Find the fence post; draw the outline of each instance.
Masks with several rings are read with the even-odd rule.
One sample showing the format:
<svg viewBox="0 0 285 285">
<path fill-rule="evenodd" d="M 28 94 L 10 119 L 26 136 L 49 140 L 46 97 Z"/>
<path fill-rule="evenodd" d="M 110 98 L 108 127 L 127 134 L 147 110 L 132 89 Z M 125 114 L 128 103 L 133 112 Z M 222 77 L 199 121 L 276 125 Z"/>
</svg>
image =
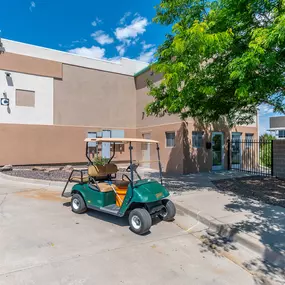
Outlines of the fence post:
<svg viewBox="0 0 285 285">
<path fill-rule="evenodd" d="M 229 138 L 227 142 L 228 142 L 228 170 L 231 170 L 231 146 L 230 142 L 231 142 Z"/>
<path fill-rule="evenodd" d="M 274 168 L 273 170 L 274 162 L 274 140 L 272 140 L 271 143 L 271 176 L 274 176 Z"/>
</svg>

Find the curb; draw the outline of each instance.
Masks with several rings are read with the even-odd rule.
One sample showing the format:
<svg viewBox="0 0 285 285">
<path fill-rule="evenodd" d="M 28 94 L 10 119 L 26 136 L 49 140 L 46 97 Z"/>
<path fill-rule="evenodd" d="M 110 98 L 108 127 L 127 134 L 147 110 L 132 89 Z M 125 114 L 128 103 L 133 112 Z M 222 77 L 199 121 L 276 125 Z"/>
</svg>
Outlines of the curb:
<svg viewBox="0 0 285 285">
<path fill-rule="evenodd" d="M 30 184 L 43 185 L 53 187 L 64 187 L 66 183 L 67 182 L 53 181 L 43 180 L 26 178 L 13 176 L 8 175 L 1 173 L 0 174 L 0 178 L 6 180 L 15 182 L 30 183 Z"/>
<path fill-rule="evenodd" d="M 202 223 L 215 232 L 219 235 L 228 239 L 234 242 L 236 242 L 253 251 L 260 255 L 263 259 L 263 260 L 281 268 L 285 268 L 285 255 L 281 253 L 275 251 L 265 246 L 257 240 L 249 235 L 242 232 L 239 232 L 238 228 L 234 228 L 228 224 L 224 224 L 207 214 L 201 215 L 200 212 L 195 209 L 190 209 L 186 208 L 175 202 L 176 208 L 185 214 L 194 218 Z"/>
</svg>

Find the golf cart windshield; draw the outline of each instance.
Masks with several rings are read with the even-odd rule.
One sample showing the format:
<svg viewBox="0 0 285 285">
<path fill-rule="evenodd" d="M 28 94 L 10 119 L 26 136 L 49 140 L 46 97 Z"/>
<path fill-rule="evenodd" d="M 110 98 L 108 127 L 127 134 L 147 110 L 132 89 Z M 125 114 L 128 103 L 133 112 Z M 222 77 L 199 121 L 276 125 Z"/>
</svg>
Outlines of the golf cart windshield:
<svg viewBox="0 0 285 285">
<path fill-rule="evenodd" d="M 119 171 L 115 174 L 122 177 L 122 179 L 127 179 L 134 185 L 138 180 L 145 179 L 152 179 L 160 181 L 162 184 L 162 171 L 160 159 L 159 142 L 154 140 L 134 138 L 85 138 L 86 146 L 86 156 L 90 165 L 106 165 L 115 164 Z"/>
</svg>

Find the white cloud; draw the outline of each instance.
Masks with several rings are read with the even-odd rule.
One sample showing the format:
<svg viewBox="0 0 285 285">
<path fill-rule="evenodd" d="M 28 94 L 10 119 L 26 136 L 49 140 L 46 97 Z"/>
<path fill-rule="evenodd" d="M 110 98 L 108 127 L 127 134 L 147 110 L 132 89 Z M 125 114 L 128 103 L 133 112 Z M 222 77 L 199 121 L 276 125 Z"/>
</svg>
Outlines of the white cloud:
<svg viewBox="0 0 285 285">
<path fill-rule="evenodd" d="M 154 58 L 154 56 L 156 52 L 156 48 L 153 48 L 148 51 L 145 51 L 141 52 L 140 56 L 137 59 L 144 62 L 148 62 L 148 63 L 152 61 Z"/>
<path fill-rule="evenodd" d="M 126 12 L 122 18 L 120 19 L 120 23 L 121 25 L 125 24 L 126 20 L 131 14 L 131 12 Z"/>
<path fill-rule="evenodd" d="M 33 0 L 32 2 L 31 0 L 29 9 L 32 13 L 32 11 L 36 6 L 36 4 Z"/>
<path fill-rule="evenodd" d="M 137 58 L 141 61 L 147 62 L 151 62 L 154 58 L 154 56 L 156 52 L 156 48 L 154 44 L 148 44 L 144 41 L 141 42 L 142 46 L 142 52 L 141 52 L 139 57 Z"/>
<path fill-rule="evenodd" d="M 263 104 L 259 106 L 259 116 L 265 116 L 274 112 L 273 107 L 269 105 L 265 104 Z"/>
<path fill-rule="evenodd" d="M 146 44 L 146 42 L 144 41 L 141 43 L 143 47 L 144 52 L 145 51 L 149 49 L 154 47 L 156 45 L 152 44 Z"/>
<path fill-rule="evenodd" d="M 126 47 L 123 43 L 122 45 L 116 46 L 116 48 L 120 56 L 123 56 L 125 54 L 126 50 Z"/>
<path fill-rule="evenodd" d="M 114 42 L 114 39 L 107 34 L 104 33 L 104 31 L 100 30 L 98 31 L 97 31 L 91 34 L 91 35 L 95 41 L 96 40 L 99 44 L 103 45 L 108 44 L 110 44 Z"/>
<path fill-rule="evenodd" d="M 91 25 L 95 27 L 99 24 L 103 23 L 103 21 L 97 17 L 96 18 L 91 24 Z"/>
<path fill-rule="evenodd" d="M 100 47 L 92 46 L 91 48 L 83 47 L 69 50 L 68 52 L 76 54 L 82 56 L 99 59 L 106 60 L 110 61 L 114 63 L 120 63 L 121 59 L 121 57 L 115 56 L 117 57 L 107 58 L 105 56 L 105 49 Z"/>
<path fill-rule="evenodd" d="M 123 41 L 128 40 L 132 38 L 136 38 L 138 35 L 142 34 L 146 31 L 146 27 L 148 24 L 148 20 L 145 18 L 138 15 L 135 19 L 132 20 L 131 24 L 124 27 L 120 27 L 116 28 L 115 33 L 116 37 L 119 41 Z"/>
<path fill-rule="evenodd" d="M 75 44 L 87 42 L 87 39 L 81 38 L 83 39 L 77 40 L 72 41 L 72 44 Z"/>
<path fill-rule="evenodd" d="M 72 53 L 87 57 L 91 58 L 104 59 L 105 51 L 105 49 L 99 47 L 93 46 L 90 48 L 84 47 L 72 49 L 68 51 L 71 53 Z"/>
</svg>

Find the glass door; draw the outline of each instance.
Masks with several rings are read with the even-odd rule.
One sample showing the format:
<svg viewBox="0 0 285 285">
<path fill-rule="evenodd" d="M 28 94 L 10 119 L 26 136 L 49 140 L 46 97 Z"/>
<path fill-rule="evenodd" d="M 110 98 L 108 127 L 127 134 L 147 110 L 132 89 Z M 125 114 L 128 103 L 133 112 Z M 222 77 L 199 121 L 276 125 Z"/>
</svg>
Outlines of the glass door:
<svg viewBox="0 0 285 285">
<path fill-rule="evenodd" d="M 232 168 L 236 169 L 240 169 L 241 165 L 242 152 L 241 151 L 241 133 L 233 132 L 232 135 L 232 140 L 231 147 L 232 145 L 231 157 L 232 155 L 231 160 Z"/>
<path fill-rule="evenodd" d="M 213 158 L 212 163 L 212 170 L 220 170 L 224 169 L 224 136 L 222 132 L 213 132 L 212 135 L 212 154 Z"/>
</svg>

